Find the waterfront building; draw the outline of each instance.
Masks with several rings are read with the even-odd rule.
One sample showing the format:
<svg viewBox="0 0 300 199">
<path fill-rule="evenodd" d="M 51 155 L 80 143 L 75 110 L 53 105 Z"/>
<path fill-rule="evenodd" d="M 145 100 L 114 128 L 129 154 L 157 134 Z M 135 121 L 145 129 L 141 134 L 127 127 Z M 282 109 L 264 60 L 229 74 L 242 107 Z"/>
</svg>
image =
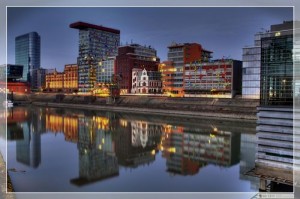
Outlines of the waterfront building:
<svg viewBox="0 0 300 199">
<path fill-rule="evenodd" d="M 23 65 L 4 64 L 6 65 L 0 65 L 1 74 L 3 74 L 3 77 L 1 77 L 0 85 L 1 91 L 1 93 L 28 93 L 31 91 L 30 86 L 31 85 L 27 82 L 21 81 L 23 76 Z"/>
<path fill-rule="evenodd" d="M 35 85 L 31 87 L 36 90 L 41 91 L 44 89 L 45 89 L 46 85 L 46 74 L 48 73 L 48 69 L 40 68 L 36 68 L 38 69 L 33 69 L 32 72 L 33 80 L 32 84 Z"/>
<path fill-rule="evenodd" d="M 96 80 L 97 84 L 109 84 L 113 82 L 113 78 L 115 67 L 115 57 L 108 57 L 107 60 L 105 60 L 101 61 L 97 67 L 96 72 Z"/>
<path fill-rule="evenodd" d="M 79 52 L 77 60 L 78 70 L 78 84 L 79 92 L 84 93 L 91 93 L 95 86 L 96 82 L 96 70 L 102 61 L 108 59 L 108 57 L 115 56 L 117 55 L 117 49 L 120 43 L 120 30 L 110 28 L 82 22 L 78 22 L 70 24 L 70 28 L 79 29 Z"/>
<path fill-rule="evenodd" d="M 77 64 L 66 64 L 64 68 L 64 75 L 63 88 L 64 92 L 73 92 L 78 91 L 78 68 Z"/>
<path fill-rule="evenodd" d="M 130 93 L 132 88 L 132 69 L 135 68 L 140 68 L 144 69 L 144 68 L 148 71 L 158 71 L 158 67 L 160 60 L 157 56 L 157 53 L 155 49 L 154 49 L 150 46 L 142 46 L 138 44 L 129 44 L 131 45 L 126 45 L 118 48 L 118 54 L 116 58 L 116 67 L 115 74 L 119 76 L 120 76 L 120 80 L 119 84 L 121 93 L 122 94 Z"/>
<path fill-rule="evenodd" d="M 170 96 L 174 87 L 173 87 L 175 79 L 174 75 L 173 75 L 176 69 L 175 68 L 172 61 L 163 61 L 163 62 L 159 64 L 159 70 L 161 73 L 162 88 L 162 92 Z"/>
<path fill-rule="evenodd" d="M 31 83 L 31 87 L 34 88 L 37 86 L 33 83 L 36 82 L 35 77 L 36 76 L 32 76 L 32 70 L 40 68 L 41 49 L 41 40 L 39 34 L 36 32 L 32 32 L 19 36 L 15 38 L 15 64 L 19 65 L 23 65 L 23 75 L 21 79 L 21 81 L 26 81 Z"/>
<path fill-rule="evenodd" d="M 167 71 L 166 75 L 167 74 L 173 77 L 171 82 L 164 82 L 165 85 L 162 87 L 170 87 L 169 91 L 172 95 L 177 96 L 184 96 L 184 82 L 183 78 L 184 74 L 184 68 L 185 64 L 189 64 L 196 61 L 205 62 L 206 62 L 210 61 L 212 52 L 204 49 L 200 44 L 196 43 L 187 43 L 181 44 L 173 43 L 167 48 L 169 49 L 168 54 L 168 61 L 172 62 L 173 70 L 174 71 Z M 173 72 L 170 75 L 169 72 Z"/>
<path fill-rule="evenodd" d="M 132 86 L 131 93 L 136 94 L 155 94 L 162 93 L 162 89 L 161 91 L 162 86 L 161 77 L 161 73 L 157 71 L 148 71 L 145 69 L 137 68 L 133 68 L 132 71 Z"/>
<path fill-rule="evenodd" d="M 57 72 L 57 71 L 55 68 L 54 71 L 52 71 L 47 74 L 46 75 L 46 90 L 49 91 L 57 92 L 62 91 L 64 83 L 64 73 L 62 72 Z"/>
<path fill-rule="evenodd" d="M 292 185 L 293 179 L 293 163 L 298 164 L 299 157 L 298 148 L 293 155 L 293 146 L 297 146 L 295 142 L 293 145 L 293 57 L 293 21 L 288 21 L 281 24 L 271 25 L 269 36 L 261 39 L 261 71 L 260 106 L 256 109 L 258 110 L 257 117 L 258 117 L 257 136 L 258 143 L 256 157 L 255 174 L 263 174 L 266 178 L 261 178 L 260 189 L 266 190 L 266 180 L 271 176 L 275 182 L 281 182 L 277 179 L 283 179 L 285 184 Z"/>
<path fill-rule="evenodd" d="M 242 62 L 240 61 L 228 59 L 223 59 L 221 60 L 215 60 L 211 62 L 197 62 L 186 64 L 184 65 L 183 82 L 183 89 L 185 97 L 205 97 L 232 98 L 237 94 L 241 94 L 242 78 Z"/>
<path fill-rule="evenodd" d="M 260 77 L 261 55 L 261 39 L 264 35 L 265 34 L 261 32 L 257 32 L 255 36 L 254 46 L 248 46 L 243 48 L 243 66 L 242 87 L 242 96 L 243 98 L 254 99 L 259 99 L 260 95 Z"/>
<path fill-rule="evenodd" d="M 7 82 L 6 87 L 7 85 L 7 90 L 6 88 L 7 93 L 21 93 L 26 94 L 31 92 L 30 87 L 30 85 L 26 82 Z"/>
<path fill-rule="evenodd" d="M 65 65 L 64 70 L 63 72 L 57 72 L 56 69 L 48 70 L 46 76 L 46 89 L 47 91 L 60 92 L 64 91 L 65 92 L 77 92 L 78 90 L 78 66 L 75 64 L 69 64 Z"/>
</svg>

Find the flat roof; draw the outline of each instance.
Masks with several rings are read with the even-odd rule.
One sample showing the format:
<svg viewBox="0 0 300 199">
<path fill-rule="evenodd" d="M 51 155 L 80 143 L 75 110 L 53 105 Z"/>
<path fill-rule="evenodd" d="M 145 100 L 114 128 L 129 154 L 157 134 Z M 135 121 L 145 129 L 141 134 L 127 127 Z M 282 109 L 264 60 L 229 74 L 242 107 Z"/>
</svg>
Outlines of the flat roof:
<svg viewBox="0 0 300 199">
<path fill-rule="evenodd" d="M 87 23 L 83 22 L 79 22 L 81 21 L 70 24 L 70 28 L 78 29 L 82 30 L 80 29 L 85 29 L 90 28 L 104 31 L 113 33 L 118 34 L 120 34 L 120 30 L 106 27 L 92 24 Z"/>
</svg>

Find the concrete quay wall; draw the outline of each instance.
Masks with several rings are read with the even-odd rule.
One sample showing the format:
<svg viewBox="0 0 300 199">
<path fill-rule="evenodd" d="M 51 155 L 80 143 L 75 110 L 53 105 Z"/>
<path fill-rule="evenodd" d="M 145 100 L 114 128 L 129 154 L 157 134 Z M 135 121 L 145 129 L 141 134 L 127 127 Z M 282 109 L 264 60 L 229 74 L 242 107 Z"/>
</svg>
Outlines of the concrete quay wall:
<svg viewBox="0 0 300 199">
<path fill-rule="evenodd" d="M 123 96 L 109 104 L 107 98 L 91 96 L 69 95 L 39 94 L 33 94 L 29 96 L 30 103 L 38 105 L 45 105 L 55 107 L 61 107 L 80 108 L 98 110 L 121 111 L 138 113 L 159 114 L 179 116 L 202 117 L 210 117 L 226 119 L 237 119 L 256 120 L 257 107 L 259 102 L 258 100 L 232 99 L 197 98 L 177 98 L 161 97 L 139 96 Z"/>
</svg>

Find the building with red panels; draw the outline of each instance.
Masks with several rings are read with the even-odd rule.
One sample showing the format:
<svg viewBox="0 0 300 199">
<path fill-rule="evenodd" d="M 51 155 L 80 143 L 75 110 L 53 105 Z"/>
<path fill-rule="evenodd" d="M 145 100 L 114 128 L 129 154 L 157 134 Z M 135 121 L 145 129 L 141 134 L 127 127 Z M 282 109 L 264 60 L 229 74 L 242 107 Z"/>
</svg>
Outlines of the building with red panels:
<svg viewBox="0 0 300 199">
<path fill-rule="evenodd" d="M 223 60 L 216 60 L 212 62 L 197 62 L 186 64 L 185 65 L 183 78 L 184 82 L 184 89 L 185 97 L 215 97 L 219 98 L 221 97 L 228 98 L 232 98 L 237 94 L 241 94 L 242 76 L 242 62 L 235 60 Z"/>
<path fill-rule="evenodd" d="M 20 81 L 21 77 L 22 79 L 23 71 L 23 67 L 22 65 L 18 65 L 8 64 L 6 65 L 1 65 L 0 68 L 0 93 L 4 93 L 2 94 L 9 93 L 30 93 L 30 85 L 28 82 Z"/>
<path fill-rule="evenodd" d="M 190 63 L 197 61 L 206 61 L 206 62 L 210 60 L 212 52 L 204 49 L 200 44 L 196 43 L 182 43 L 184 44 L 173 43 L 167 48 L 169 48 L 168 55 L 168 61 L 169 61 L 173 62 L 174 70 L 171 76 L 173 76 L 174 80 L 171 85 L 169 85 L 171 88 L 171 94 L 175 96 L 184 96 L 184 83 L 183 79 L 184 69 L 184 65 Z"/>
<path fill-rule="evenodd" d="M 138 44 L 131 44 L 129 45 L 123 46 L 118 48 L 118 54 L 116 58 L 116 63 L 115 74 L 120 77 L 119 85 L 121 90 L 120 90 L 122 95 L 123 94 L 130 93 L 132 88 L 132 69 L 135 68 L 140 68 L 144 69 L 144 68 L 148 71 L 158 71 L 158 67 L 160 60 L 157 56 L 157 53 L 155 49 L 151 48 L 151 46 L 142 46 Z"/>
<path fill-rule="evenodd" d="M 7 82 L 7 93 L 25 93 L 23 94 L 27 93 L 30 93 L 30 84 L 26 82 Z"/>
</svg>

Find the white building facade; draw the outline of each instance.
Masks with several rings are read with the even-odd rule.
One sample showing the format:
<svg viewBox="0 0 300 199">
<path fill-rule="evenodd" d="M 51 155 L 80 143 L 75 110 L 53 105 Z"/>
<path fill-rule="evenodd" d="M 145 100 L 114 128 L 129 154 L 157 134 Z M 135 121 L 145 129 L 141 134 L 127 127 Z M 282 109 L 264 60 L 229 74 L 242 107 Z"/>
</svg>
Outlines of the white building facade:
<svg viewBox="0 0 300 199">
<path fill-rule="evenodd" d="M 145 69 L 138 68 L 134 68 L 133 70 L 132 68 L 132 86 L 131 93 L 136 94 L 158 94 L 162 93 L 162 86 L 161 77 L 161 73 L 157 71 L 148 71 Z"/>
</svg>

